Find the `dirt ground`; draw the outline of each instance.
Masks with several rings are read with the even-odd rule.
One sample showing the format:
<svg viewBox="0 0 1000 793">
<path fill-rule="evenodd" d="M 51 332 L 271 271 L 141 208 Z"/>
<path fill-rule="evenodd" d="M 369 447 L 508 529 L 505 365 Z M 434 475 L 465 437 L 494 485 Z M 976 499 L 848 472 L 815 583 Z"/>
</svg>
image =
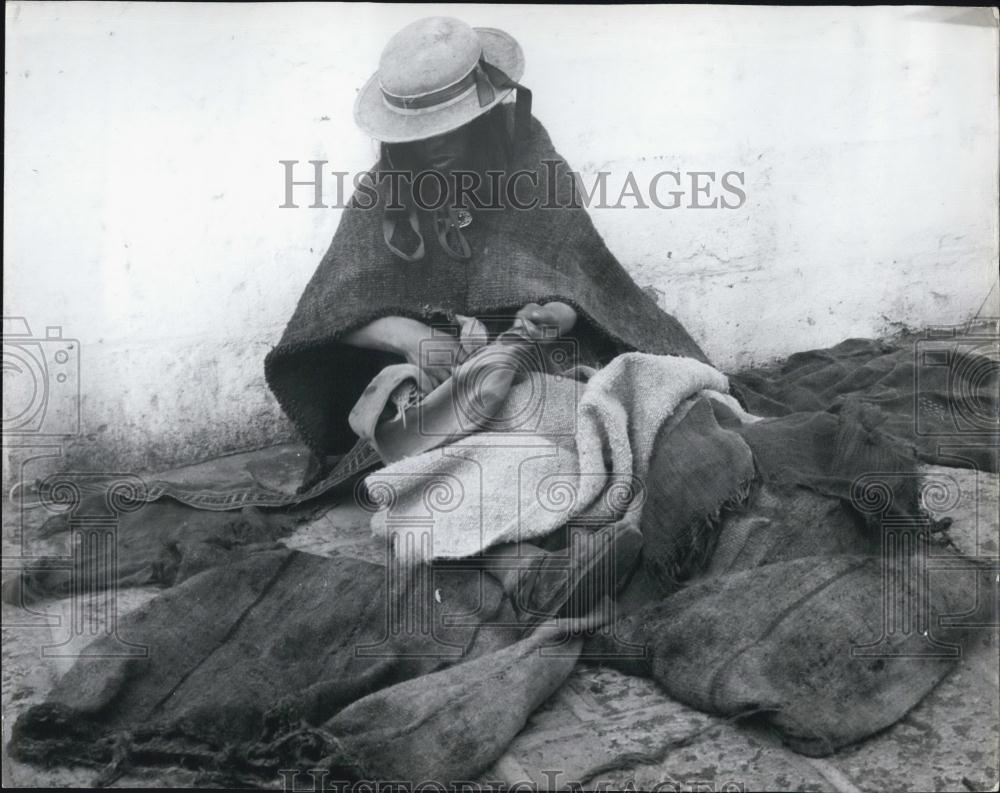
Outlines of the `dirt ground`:
<svg viewBox="0 0 1000 793">
<path fill-rule="evenodd" d="M 901 722 L 869 740 L 824 759 L 807 758 L 784 748 L 776 737 L 765 730 L 733 724 L 689 708 L 664 696 L 653 682 L 600 667 L 580 665 L 570 679 L 531 719 L 500 761 L 482 777 L 484 782 L 537 784 L 537 789 L 554 789 L 577 783 L 586 789 L 685 790 L 793 790 L 854 792 L 892 790 L 997 790 L 1000 755 L 1000 669 L 996 627 L 983 629 L 981 641 L 962 658 L 953 673 Z M 92 769 L 43 769 L 12 761 L 5 753 L 12 723 L 24 709 L 41 701 L 74 660 L 65 643 L 71 619 L 95 636 L 105 627 L 88 619 L 101 610 L 95 596 L 77 602 L 75 613 L 70 599 L 41 602 L 31 614 L 4 604 L 2 645 L 3 785 L 7 786 L 89 786 L 96 775 Z M 927 470 L 951 476 L 961 489 L 960 501 L 946 514 L 953 518 L 951 537 L 965 553 L 996 557 L 998 545 L 997 476 L 962 470 L 934 468 Z M 381 553 L 368 534 L 366 514 L 352 504 L 343 504 L 298 529 L 285 544 L 310 553 L 377 559 Z M 253 452 L 170 472 L 159 478 L 196 479 L 206 471 L 217 477 L 253 470 Z M 118 787 L 191 786 L 195 777 L 187 771 L 165 771 L 141 777 L 127 776 L 115 783 Z M 5 560 L 23 521 L 28 531 L 44 516 L 29 508 L 4 512 Z M 136 588 L 118 592 L 118 614 L 126 614 L 157 595 L 156 588 Z M 312 781 L 304 774 L 295 779 L 296 789 L 311 789 Z M 282 450 L 292 461 L 301 457 L 297 446 Z M 35 542 L 32 553 L 59 551 Z M 289 477 L 297 474 L 294 463 L 287 468 Z M 615 760 L 629 757 L 621 768 Z"/>
</svg>

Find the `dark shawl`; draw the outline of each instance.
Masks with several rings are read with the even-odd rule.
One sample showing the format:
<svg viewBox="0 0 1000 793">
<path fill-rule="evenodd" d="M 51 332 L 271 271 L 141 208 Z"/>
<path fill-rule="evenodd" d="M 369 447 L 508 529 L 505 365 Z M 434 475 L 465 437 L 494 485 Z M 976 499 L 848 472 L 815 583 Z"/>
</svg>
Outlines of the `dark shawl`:
<svg viewBox="0 0 1000 793">
<path fill-rule="evenodd" d="M 340 342 L 344 336 L 381 316 L 396 315 L 425 321 L 455 312 L 480 317 L 512 314 L 527 303 L 560 300 L 574 306 L 580 316 L 579 331 L 598 338 L 612 355 L 629 350 L 690 356 L 706 361 L 704 353 L 675 318 L 663 312 L 632 280 L 607 247 L 579 201 L 574 202 L 575 184 L 565 161 L 555 151 L 543 126 L 533 118 L 529 136 L 514 152 L 511 170 L 524 169 L 538 174 L 537 189 L 526 175 L 518 179 L 517 199 L 523 203 L 537 197 L 540 206 L 529 211 L 512 208 L 476 210 L 473 224 L 464 230 L 473 252 L 470 262 L 450 259 L 437 241 L 430 212 L 419 212 L 427 255 L 419 262 L 407 263 L 388 251 L 382 232 L 382 208 L 362 209 L 365 196 L 356 194 L 343 214 L 331 245 L 303 293 L 279 343 L 265 358 L 266 381 L 305 442 L 320 455 L 345 452 L 356 440 L 346 418 L 361 391 L 382 367 L 400 361 L 396 356 L 352 348 Z M 545 209 L 545 203 L 561 205 Z"/>
</svg>

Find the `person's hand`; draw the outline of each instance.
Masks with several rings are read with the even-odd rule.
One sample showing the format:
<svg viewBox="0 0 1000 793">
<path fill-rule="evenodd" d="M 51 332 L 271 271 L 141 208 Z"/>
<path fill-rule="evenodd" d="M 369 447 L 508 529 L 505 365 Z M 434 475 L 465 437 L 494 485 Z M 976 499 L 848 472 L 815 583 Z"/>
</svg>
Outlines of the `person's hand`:
<svg viewBox="0 0 1000 793">
<path fill-rule="evenodd" d="M 436 387 L 452 376 L 454 369 L 486 343 L 486 328 L 475 318 L 456 315 L 461 331 L 461 336 L 450 336 L 446 333 L 436 332 L 420 321 L 405 317 L 389 316 L 379 318 L 345 336 L 344 342 L 352 346 L 394 353 L 421 370 L 421 391 L 428 386 Z"/>
<path fill-rule="evenodd" d="M 398 350 L 409 363 L 417 367 L 434 388 L 452 376 L 453 371 L 463 360 L 461 345 L 458 339 L 444 334 L 432 334 L 430 328 L 426 328 L 427 334 L 409 335 L 402 339 Z"/>
<path fill-rule="evenodd" d="M 553 301 L 542 305 L 531 303 L 527 304 L 517 313 L 514 327 L 521 329 L 534 339 L 543 340 L 551 337 L 551 329 L 556 329 L 559 336 L 563 336 L 570 332 L 575 325 L 577 317 L 576 311 L 568 304 L 558 301 Z"/>
<path fill-rule="evenodd" d="M 449 357 L 449 347 L 459 347 L 457 339 L 453 346 L 448 336 L 434 333 L 430 327 L 419 321 L 407 317 L 387 316 L 378 318 L 345 336 L 344 342 L 352 346 L 393 353 L 400 356 L 423 372 L 421 379 L 422 387 L 430 380 L 435 387 L 451 376 L 451 370 L 459 361 L 460 350 L 454 350 L 454 354 Z"/>
</svg>

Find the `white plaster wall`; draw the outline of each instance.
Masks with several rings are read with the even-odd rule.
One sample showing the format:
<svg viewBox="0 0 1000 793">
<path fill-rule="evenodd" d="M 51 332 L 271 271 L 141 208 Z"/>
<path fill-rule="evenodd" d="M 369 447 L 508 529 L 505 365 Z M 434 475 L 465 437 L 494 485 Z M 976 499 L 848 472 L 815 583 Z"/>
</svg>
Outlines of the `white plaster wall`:
<svg viewBox="0 0 1000 793">
<path fill-rule="evenodd" d="M 327 159 L 331 169 L 351 171 L 369 166 L 375 147 L 351 124 L 351 104 L 391 32 L 421 15 L 444 13 L 515 34 L 525 50 L 535 108 L 564 156 L 587 176 L 604 169 L 615 186 L 631 168 L 641 184 L 659 170 L 745 171 L 747 202 L 740 210 L 596 210 L 596 225 L 639 283 L 660 289 L 662 307 L 678 316 L 720 366 L 728 369 L 896 326 L 964 321 L 979 312 L 997 278 L 997 27 L 989 9 L 471 6 L 55 3 L 7 4 L 5 160 L 4 315 L 26 316 L 37 336 L 53 324 L 81 343 L 82 432 L 64 449 L 72 465 L 154 468 L 288 437 L 289 429 L 266 388 L 261 366 L 338 224 L 337 210 L 283 208 L 282 159 Z"/>
</svg>

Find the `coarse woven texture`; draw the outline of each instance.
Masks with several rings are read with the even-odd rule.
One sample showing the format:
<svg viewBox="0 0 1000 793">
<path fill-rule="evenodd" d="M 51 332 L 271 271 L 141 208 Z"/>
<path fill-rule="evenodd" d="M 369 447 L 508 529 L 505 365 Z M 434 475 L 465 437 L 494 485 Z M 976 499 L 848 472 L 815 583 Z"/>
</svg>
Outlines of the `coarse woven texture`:
<svg viewBox="0 0 1000 793">
<path fill-rule="evenodd" d="M 975 563 L 955 558 L 957 570 L 921 579 L 921 554 L 887 560 L 878 555 L 837 554 L 806 556 L 767 563 L 748 555 L 756 566 L 741 571 L 731 560 L 727 573 L 712 571 L 691 582 L 680 591 L 617 622 L 614 638 L 595 641 L 583 651 L 630 672 L 652 676 L 679 702 L 723 716 L 756 715 L 776 727 L 787 744 L 801 754 L 824 756 L 886 728 L 908 713 L 952 668 L 969 642 L 982 640 L 983 625 L 961 617 L 977 610 L 995 623 L 997 611 L 996 569 L 976 571 Z M 807 553 L 811 534 L 823 550 L 829 547 L 828 524 L 816 524 L 816 532 L 800 523 L 801 536 L 791 539 L 797 553 Z M 621 645 L 646 647 L 647 660 L 614 662 Z M 791 557 L 796 554 L 764 530 L 765 548 Z M 884 614 L 911 614 L 910 622 L 883 623 Z M 724 526 L 720 546 L 728 543 Z"/>
<path fill-rule="evenodd" d="M 328 721 L 324 727 L 337 738 L 340 749 L 364 768 L 377 769 L 378 779 L 432 780 L 454 781 L 474 778 L 500 757 L 536 709 L 566 681 L 576 665 L 582 643 L 576 627 L 556 625 L 541 626 L 524 639 L 498 651 L 421 678 L 413 678 L 359 700 Z"/>
<path fill-rule="evenodd" d="M 796 353 L 776 366 L 753 369 L 730 375 L 731 389 L 751 413 L 768 417 L 794 413 L 839 412 L 850 402 L 877 406 L 883 422 L 882 430 L 914 447 L 921 460 L 935 464 L 997 472 L 1000 468 L 1000 329 L 996 320 L 907 334 L 894 340 L 848 339 L 833 347 Z"/>
<path fill-rule="evenodd" d="M 921 497 L 924 486 L 912 448 L 882 431 L 876 407 L 853 404 L 839 414 L 803 413 L 749 422 L 718 400 L 695 397 L 660 430 L 646 482 L 648 496 L 642 518 L 645 563 L 664 596 L 707 569 L 729 571 L 731 559 L 754 559 L 757 565 L 802 556 L 801 544 L 807 537 L 813 554 L 880 552 L 879 521 L 923 515 Z M 871 512 L 872 496 L 886 499 L 885 510 Z"/>
<path fill-rule="evenodd" d="M 104 637 L 93 648 L 105 657 L 79 659 L 46 703 L 29 709 L 15 724 L 11 754 L 42 764 L 81 763 L 108 768 L 103 782 L 128 765 L 183 764 L 217 774 L 223 782 L 251 777 L 273 785 L 278 768 L 337 768 L 334 778 L 418 778 L 460 723 L 470 738 L 448 767 L 464 779 L 501 751 L 500 744 L 551 686 L 557 686 L 568 663 L 513 650 L 519 634 L 501 624 L 513 616 L 498 584 L 478 571 L 436 570 L 432 564 L 394 571 L 416 571 L 407 579 L 390 577 L 390 569 L 352 560 L 246 548 L 205 558 L 210 565 L 122 620 L 116 637 Z M 677 536 L 692 537 L 694 553 L 683 542 L 658 544 L 691 564 L 682 565 L 671 596 L 652 593 L 615 630 L 630 658 L 615 662 L 621 648 L 591 641 L 581 657 L 596 655 L 633 673 L 651 675 L 676 699 L 723 716 L 759 712 L 801 752 L 823 754 L 860 739 L 898 719 L 953 667 L 954 655 L 921 655 L 927 648 L 923 632 L 880 623 L 883 607 L 902 601 L 940 644 L 961 649 L 973 634 L 972 614 L 980 623 L 996 623 L 997 573 L 934 548 L 932 521 L 921 510 L 919 486 L 875 488 L 888 503 L 855 497 L 852 479 L 874 473 L 891 482 L 918 480 L 911 444 L 901 443 L 863 404 L 812 414 L 792 413 L 747 425 L 714 399 L 710 417 L 696 399 L 666 422 L 665 452 L 654 447 L 647 482 L 673 482 L 681 496 L 673 509 L 669 487 L 656 496 L 660 510 L 644 510 L 643 535 L 681 530 L 672 518 L 722 502 L 719 519 Z M 727 511 L 725 493 L 743 478 L 723 478 L 719 467 L 686 468 L 678 458 L 685 447 L 714 456 L 726 476 L 743 470 L 738 445 L 721 429 L 737 434 L 753 453 L 759 476 L 750 500 Z M 130 546 L 128 565 L 141 564 L 145 555 L 160 552 L 155 539 L 162 524 L 142 521 L 145 507 L 128 520 L 129 531 L 148 538 Z M 908 565 L 937 555 L 952 571 L 936 571 L 923 591 L 919 568 Z M 888 560 L 880 555 L 886 539 L 906 537 L 917 552 Z M 115 658 L 118 638 L 150 647 L 147 658 Z M 721 477 L 691 510 L 691 477 Z M 236 535 L 267 542 L 272 528 L 257 524 L 257 515 Z M 498 705 L 510 703 L 497 738 L 489 738 Z M 873 347 L 850 364 L 858 367 L 885 354 Z M 874 656 L 850 652 L 887 638 Z M 635 644 L 650 651 L 646 662 L 635 659 Z M 358 644 L 375 649 L 373 656 L 358 657 Z M 241 546 L 224 536 L 208 545 Z M 441 647 L 465 651 L 440 658 Z M 448 624 L 446 616 L 462 617 L 465 625 Z M 185 529 L 197 542 L 199 523 Z M 577 653 L 573 639 L 558 649 Z M 915 610 L 929 595 L 930 611 Z M 885 583 L 898 582 L 885 601 Z M 948 628 L 936 618 L 952 614 Z"/>
<path fill-rule="evenodd" d="M 279 540 L 291 534 L 297 526 L 326 507 L 317 503 L 276 511 L 245 507 L 237 511 L 204 511 L 167 499 L 144 504 L 137 510 L 112 515 L 109 522 L 104 492 L 86 493 L 75 508 L 49 517 L 38 532 L 41 538 L 62 536 L 77 545 L 72 556 L 49 556 L 36 558 L 3 581 L 3 602 L 25 607 L 46 597 L 67 597 L 79 592 L 96 591 L 113 586 L 118 588 L 151 585 L 167 587 L 179 584 L 203 570 L 236 561 L 263 549 L 278 547 Z M 104 519 L 113 530 L 114 556 L 109 560 L 107 546 L 90 538 L 86 530 L 96 519 Z M 113 563 L 113 571 L 106 568 Z"/>
<path fill-rule="evenodd" d="M 280 768 L 297 767 L 315 747 L 316 729 L 345 706 L 377 690 L 494 652 L 517 641 L 518 633 L 502 626 L 513 617 L 497 583 L 472 571 L 422 569 L 408 576 L 390 577 L 385 567 L 347 558 L 328 558 L 287 550 L 264 551 L 196 575 L 120 620 L 116 635 L 98 639 L 55 687 L 47 702 L 26 712 L 18 722 L 9 745 L 15 757 L 38 763 L 78 763 L 106 769 L 105 782 L 131 764 L 151 765 L 181 763 L 210 772 L 273 778 Z M 342 752 L 328 763 L 358 770 L 358 758 Z M 550 685 L 558 686 L 576 658 L 560 662 Z M 143 656 L 122 654 L 123 640 L 148 650 Z M 394 721 L 391 709 L 373 729 Z"/>
<path fill-rule="evenodd" d="M 998 590 L 996 565 L 952 554 L 923 503 L 936 485 L 920 474 L 914 449 L 886 432 L 874 405 L 851 404 L 839 413 L 798 413 L 748 424 L 726 415 L 727 408 L 713 402 L 712 416 L 751 448 L 758 476 L 748 500 L 701 527 L 700 541 L 689 550 L 711 549 L 690 560 L 675 579 L 655 577 L 656 564 L 645 568 L 655 587 L 673 586 L 673 593 L 661 599 L 624 597 L 639 606 L 616 624 L 614 636 L 593 640 L 583 651 L 632 673 L 652 676 L 678 701 L 725 717 L 754 716 L 772 724 L 791 748 L 807 755 L 827 755 L 898 721 L 945 676 L 972 641 L 981 641 L 984 627 L 996 622 Z M 653 495 L 664 507 L 647 511 L 642 525 L 649 549 L 666 547 L 681 559 L 670 538 L 684 537 L 682 528 L 672 524 L 672 505 L 685 499 L 670 496 L 676 451 L 683 435 L 675 430 L 654 456 L 649 473 Z M 635 646 L 644 647 L 648 658 L 635 661 Z M 634 581 L 630 587 L 650 591 L 649 581 Z M 702 405 L 700 424 L 710 418 Z"/>
<path fill-rule="evenodd" d="M 10 746 L 13 756 L 39 763 L 86 763 L 103 769 L 102 783 L 129 767 L 176 763 L 202 770 L 211 782 L 273 784 L 280 768 L 328 769 L 335 779 L 470 779 L 496 759 L 533 709 L 562 683 L 581 651 L 575 635 L 518 637 L 510 604 L 495 581 L 477 570 L 427 565 L 389 567 L 278 550 L 255 553 L 197 574 L 121 620 L 117 636 L 97 640 L 92 657 L 80 659 L 44 704 L 26 710 L 15 725 Z M 656 679 L 676 699 L 720 716 L 760 713 L 801 753 L 823 754 L 873 733 L 902 716 L 953 667 L 955 656 L 900 656 L 925 638 L 919 630 L 890 632 L 880 655 L 851 655 L 850 648 L 878 642 L 887 566 L 878 553 L 885 528 L 867 519 L 847 501 L 795 483 L 792 468 L 776 480 L 760 482 L 749 502 L 719 517 L 715 551 L 707 561 L 698 553 L 682 587 L 667 597 L 653 594 L 608 634 L 587 643 L 582 654 Z M 927 623 L 936 640 L 961 650 L 974 628 L 968 625 L 939 631 L 938 616 L 975 613 L 977 590 L 983 617 L 995 619 L 996 573 L 962 569 L 935 574 L 930 592 L 921 591 L 920 554 L 908 554 L 893 561 L 907 571 L 889 597 L 912 608 L 930 594 Z M 716 459 L 740 461 L 739 445 L 721 429 L 750 435 L 731 407 L 697 396 L 660 439 L 667 451 L 654 451 L 647 481 L 670 479 L 667 473 L 688 470 L 674 458 L 717 442 Z M 836 418 L 835 435 L 866 438 L 876 449 L 869 459 L 896 461 L 888 474 L 915 476 L 912 455 L 883 453 L 897 442 L 846 413 Z M 684 476 L 674 478 L 680 498 L 673 509 L 669 486 L 655 497 L 662 509 L 644 513 L 643 534 L 683 529 L 678 519 L 691 507 Z M 757 434 L 801 434 L 800 446 L 829 443 L 830 426 L 774 419 L 751 425 Z M 910 489 L 901 489 L 896 511 L 913 519 L 902 527 L 917 550 L 928 549 L 929 523 Z M 814 455 L 814 467 L 803 479 L 843 480 L 831 466 L 856 463 L 832 455 Z M 150 648 L 146 658 L 115 658 L 121 639 Z M 691 442 L 701 426 L 714 441 Z M 725 499 L 720 487 L 699 506 Z M 637 645 L 650 653 L 645 660 L 635 658 Z M 689 477 L 711 475 L 691 465 Z M 537 652 L 551 638 L 552 652 Z"/>
<path fill-rule="evenodd" d="M 369 493 L 383 507 L 372 515 L 372 533 L 391 539 L 396 556 L 405 562 L 473 556 L 496 544 L 544 537 L 570 522 L 595 528 L 625 520 L 638 523 L 642 510 L 647 469 L 658 429 L 687 398 L 713 390 L 722 400 L 728 387 L 724 374 L 693 358 L 627 353 L 617 357 L 582 386 L 570 378 L 534 373 L 513 387 L 495 423 L 500 429 L 472 434 L 456 442 L 392 464 L 364 479 Z"/>
<path fill-rule="evenodd" d="M 846 409 L 863 418 L 866 425 L 894 438 L 892 456 L 911 448 L 920 460 L 941 465 L 998 471 L 1000 437 L 995 428 L 999 400 L 996 324 L 984 327 L 972 326 L 946 334 L 932 330 L 895 340 L 849 339 L 833 347 L 797 353 L 778 366 L 729 374 L 730 391 L 754 414 L 782 419 L 763 431 L 750 423 L 740 433 L 754 448 L 755 462 L 762 478 L 773 483 L 791 476 L 795 483 L 850 500 L 849 477 L 842 471 L 832 480 L 829 465 L 838 443 L 846 452 L 852 436 L 838 439 L 838 415 Z M 253 509 L 234 518 L 178 506 L 151 505 L 121 517 L 117 561 L 122 573 L 119 585 L 172 582 L 178 560 L 186 556 L 198 565 L 228 558 L 226 551 L 249 542 L 272 541 L 288 534 L 305 513 L 300 507 L 273 512 Z M 41 559 L 25 567 L 18 576 L 4 581 L 4 602 L 18 602 L 24 589 L 29 599 L 66 593 L 70 577 L 63 561 Z M 184 488 L 200 497 L 186 501 L 193 506 L 223 500 L 236 506 L 274 495 L 271 489 L 229 482 Z M 338 483 L 321 482 L 311 492 L 288 498 L 290 504 L 312 501 Z M 69 530 L 68 518 L 53 517 L 46 531 Z M 260 525 L 262 515 L 274 529 L 248 533 L 239 527 Z M 82 515 L 102 514 L 103 507 L 79 510 Z M 81 569 L 92 565 L 86 554 L 76 561 Z M 809 433 L 820 430 L 826 440 L 815 441 Z M 77 576 L 89 588 L 94 576 Z M 857 450 L 872 452 L 866 442 Z M 94 497 L 103 505 L 103 491 Z M 230 523 L 239 529 L 234 538 Z M 796 474 L 811 472 L 807 479 Z"/>
<path fill-rule="evenodd" d="M 699 395 L 688 399 L 658 431 L 644 481 L 644 500 L 640 522 L 643 538 L 642 558 L 649 578 L 661 596 L 670 595 L 688 578 L 702 569 L 713 556 L 719 524 L 727 511 L 738 509 L 749 495 L 756 476 L 754 456 L 746 441 L 733 429 L 744 426 L 739 417 L 718 400 Z"/>
<path fill-rule="evenodd" d="M 583 205 L 568 206 L 577 190 L 567 164 L 554 148 L 543 126 L 533 118 L 527 142 L 515 151 L 510 173 L 523 169 L 537 175 L 537 181 L 519 177 L 517 198 L 526 204 L 536 198 L 540 205 L 528 212 L 511 206 L 475 212 L 473 223 L 463 231 L 474 252 L 469 262 L 454 261 L 436 244 L 428 245 L 425 259 L 408 264 L 391 254 L 382 237 L 382 207 L 362 209 L 356 196 L 343 213 L 331 245 L 305 289 L 278 345 L 265 357 L 266 382 L 304 440 L 320 456 L 346 452 L 356 440 L 347 421 L 349 411 L 371 379 L 387 364 L 402 362 L 397 356 L 352 348 L 341 343 L 344 336 L 379 317 L 393 315 L 428 321 L 441 316 L 511 316 L 529 302 L 565 301 L 578 311 L 580 325 L 601 337 L 617 353 L 631 350 L 708 359 L 677 320 L 663 311 L 632 280 L 606 246 Z M 419 218 L 424 239 L 437 239 L 430 212 Z"/>
</svg>

